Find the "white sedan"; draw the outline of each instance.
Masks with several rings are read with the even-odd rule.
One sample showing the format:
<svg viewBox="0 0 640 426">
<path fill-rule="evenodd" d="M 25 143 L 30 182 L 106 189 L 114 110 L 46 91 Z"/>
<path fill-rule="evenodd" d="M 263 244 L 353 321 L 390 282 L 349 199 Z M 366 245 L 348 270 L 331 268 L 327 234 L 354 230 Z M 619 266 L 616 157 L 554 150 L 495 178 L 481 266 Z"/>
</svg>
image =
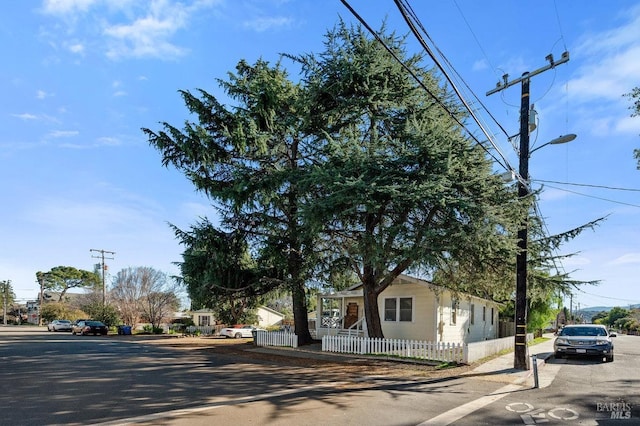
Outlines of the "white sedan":
<svg viewBox="0 0 640 426">
<path fill-rule="evenodd" d="M 253 337 L 253 331 L 265 331 L 255 327 L 251 325 L 246 325 L 242 326 L 238 325 L 238 326 L 224 328 L 220 330 L 220 335 L 229 338 L 249 338 Z"/>
</svg>

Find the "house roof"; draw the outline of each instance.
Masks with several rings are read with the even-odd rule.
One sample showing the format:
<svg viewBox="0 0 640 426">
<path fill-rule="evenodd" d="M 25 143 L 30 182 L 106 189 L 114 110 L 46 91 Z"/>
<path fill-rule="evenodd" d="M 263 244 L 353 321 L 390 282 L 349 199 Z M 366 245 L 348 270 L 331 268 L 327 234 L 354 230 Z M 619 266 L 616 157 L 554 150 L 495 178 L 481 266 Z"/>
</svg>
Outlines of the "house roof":
<svg viewBox="0 0 640 426">
<path fill-rule="evenodd" d="M 408 284 L 412 283 L 427 286 L 435 290 L 453 292 L 451 289 L 431 283 L 432 282 L 426 280 L 404 274 L 400 274 L 392 284 Z M 346 297 L 361 296 L 363 295 L 361 282 L 346 289 L 332 293 L 321 294 L 320 297 L 331 298 Z M 466 293 L 460 292 L 460 294 L 467 298 L 475 299 L 493 303 L 500 305 L 500 303 L 493 300 L 483 298 Z"/>
<path fill-rule="evenodd" d="M 285 315 L 275 310 L 263 305 L 264 306 L 261 306 L 257 309 L 263 309 L 271 313 L 272 314 L 279 316 L 283 318 L 285 317 Z"/>
</svg>

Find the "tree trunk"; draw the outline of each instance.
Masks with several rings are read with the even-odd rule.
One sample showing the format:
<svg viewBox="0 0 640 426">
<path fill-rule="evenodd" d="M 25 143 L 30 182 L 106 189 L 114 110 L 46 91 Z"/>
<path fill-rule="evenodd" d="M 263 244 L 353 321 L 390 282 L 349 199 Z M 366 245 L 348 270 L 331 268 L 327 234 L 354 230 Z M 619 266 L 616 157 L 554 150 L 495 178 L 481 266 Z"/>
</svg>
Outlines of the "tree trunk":
<svg viewBox="0 0 640 426">
<path fill-rule="evenodd" d="M 372 283 L 365 282 L 363 286 L 364 305 L 365 315 L 367 325 L 368 337 L 375 338 L 384 338 L 381 323 L 378 305 L 378 300 L 379 292 L 376 292 Z"/>
<path fill-rule="evenodd" d="M 295 333 L 298 337 L 298 345 L 307 345 L 313 343 L 314 341 L 311 336 L 308 324 L 308 316 L 304 283 L 294 283 L 291 288 L 293 303 Z"/>
</svg>

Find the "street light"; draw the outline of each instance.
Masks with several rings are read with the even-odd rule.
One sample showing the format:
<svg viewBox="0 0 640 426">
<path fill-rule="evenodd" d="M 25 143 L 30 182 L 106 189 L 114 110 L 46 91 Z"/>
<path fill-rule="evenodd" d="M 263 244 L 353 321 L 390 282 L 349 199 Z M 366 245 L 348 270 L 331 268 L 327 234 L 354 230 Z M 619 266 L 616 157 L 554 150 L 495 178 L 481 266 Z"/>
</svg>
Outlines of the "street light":
<svg viewBox="0 0 640 426">
<path fill-rule="evenodd" d="M 562 135 L 552 140 L 533 149 L 529 151 L 529 156 L 534 152 L 548 145 L 554 145 L 567 143 L 573 141 L 578 136 L 575 134 L 568 134 L 566 135 Z"/>
</svg>

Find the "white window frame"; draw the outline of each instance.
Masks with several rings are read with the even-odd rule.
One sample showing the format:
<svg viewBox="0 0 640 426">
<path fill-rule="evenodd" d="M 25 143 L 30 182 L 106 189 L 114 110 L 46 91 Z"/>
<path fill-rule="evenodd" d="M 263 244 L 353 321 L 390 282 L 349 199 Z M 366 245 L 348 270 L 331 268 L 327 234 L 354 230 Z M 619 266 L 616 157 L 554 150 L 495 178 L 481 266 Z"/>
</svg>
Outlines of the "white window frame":
<svg viewBox="0 0 640 426">
<path fill-rule="evenodd" d="M 411 296 L 399 296 L 395 297 L 385 297 L 383 303 L 383 322 L 390 322 L 401 323 L 414 322 L 415 308 L 415 297 Z M 401 304 L 401 299 L 407 299 L 411 300 L 411 320 L 400 320 Z M 395 300 L 395 311 L 393 315 L 393 319 L 387 319 L 387 300 Z"/>
</svg>

